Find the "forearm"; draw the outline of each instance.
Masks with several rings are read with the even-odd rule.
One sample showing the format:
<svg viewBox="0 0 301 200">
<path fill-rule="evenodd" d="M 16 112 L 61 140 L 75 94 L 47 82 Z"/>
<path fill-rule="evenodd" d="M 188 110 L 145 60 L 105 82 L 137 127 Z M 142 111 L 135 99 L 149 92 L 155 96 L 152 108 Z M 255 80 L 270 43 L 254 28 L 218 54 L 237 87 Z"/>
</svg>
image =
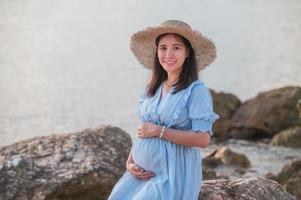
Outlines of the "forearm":
<svg viewBox="0 0 301 200">
<path fill-rule="evenodd" d="M 164 139 L 184 146 L 193 147 L 199 147 L 203 148 L 207 147 L 210 141 L 210 137 L 209 133 L 199 133 L 191 131 L 184 131 L 175 129 L 167 128 L 166 128 L 162 137 Z"/>
<path fill-rule="evenodd" d="M 199 147 L 203 148 L 207 147 L 210 141 L 210 137 L 209 133 L 205 132 L 184 131 L 182 130 L 167 128 L 164 131 L 161 126 L 157 125 L 150 122 L 143 122 L 138 129 L 138 137 L 144 138 L 159 137 L 162 130 L 164 134 L 163 135 L 162 139 L 164 139 L 172 142 L 177 144 L 189 147 Z"/>
</svg>

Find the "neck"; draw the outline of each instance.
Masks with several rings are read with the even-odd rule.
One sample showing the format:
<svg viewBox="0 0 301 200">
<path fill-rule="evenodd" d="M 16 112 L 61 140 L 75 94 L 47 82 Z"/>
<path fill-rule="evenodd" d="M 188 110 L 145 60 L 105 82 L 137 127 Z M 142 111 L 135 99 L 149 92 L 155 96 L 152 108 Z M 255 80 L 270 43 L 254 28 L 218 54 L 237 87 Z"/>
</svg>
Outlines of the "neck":
<svg viewBox="0 0 301 200">
<path fill-rule="evenodd" d="M 167 86 L 171 87 L 172 86 L 179 80 L 179 76 L 175 75 L 170 76 L 169 74 L 167 78 L 165 81 Z"/>
</svg>

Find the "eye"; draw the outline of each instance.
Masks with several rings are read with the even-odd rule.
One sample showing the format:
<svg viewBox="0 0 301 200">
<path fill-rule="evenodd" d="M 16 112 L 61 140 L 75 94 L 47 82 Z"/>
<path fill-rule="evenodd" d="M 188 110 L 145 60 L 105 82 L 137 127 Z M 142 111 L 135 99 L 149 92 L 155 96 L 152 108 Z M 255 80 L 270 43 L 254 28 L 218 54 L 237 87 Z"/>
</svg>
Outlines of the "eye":
<svg viewBox="0 0 301 200">
<path fill-rule="evenodd" d="M 162 51 L 166 50 L 166 47 L 160 47 L 159 49 Z"/>
</svg>

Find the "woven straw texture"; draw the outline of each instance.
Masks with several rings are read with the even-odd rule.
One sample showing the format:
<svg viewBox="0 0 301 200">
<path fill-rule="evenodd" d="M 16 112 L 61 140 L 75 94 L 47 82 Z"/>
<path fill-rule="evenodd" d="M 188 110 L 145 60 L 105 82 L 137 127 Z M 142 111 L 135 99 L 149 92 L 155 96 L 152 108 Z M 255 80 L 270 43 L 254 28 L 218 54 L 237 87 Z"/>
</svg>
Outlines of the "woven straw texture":
<svg viewBox="0 0 301 200">
<path fill-rule="evenodd" d="M 192 30 L 190 26 L 182 21 L 176 20 L 169 20 L 164 22 L 158 27 L 150 27 L 138 32 L 133 34 L 131 38 L 130 47 L 133 53 L 139 62 L 146 68 L 151 69 L 154 65 L 154 59 L 156 52 L 156 46 L 155 41 L 158 36 L 162 34 L 169 33 L 176 33 L 184 37 L 189 40 L 195 52 L 196 59 L 198 71 L 202 70 L 216 59 L 216 48 L 214 43 L 208 38 L 204 36 L 198 31 Z"/>
</svg>

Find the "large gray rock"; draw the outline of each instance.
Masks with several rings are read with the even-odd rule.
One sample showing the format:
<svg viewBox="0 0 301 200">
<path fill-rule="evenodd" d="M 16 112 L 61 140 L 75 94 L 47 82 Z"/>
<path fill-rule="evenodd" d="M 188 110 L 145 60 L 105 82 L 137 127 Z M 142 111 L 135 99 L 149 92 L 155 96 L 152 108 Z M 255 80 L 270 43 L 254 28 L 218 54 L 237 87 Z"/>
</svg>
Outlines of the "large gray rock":
<svg viewBox="0 0 301 200">
<path fill-rule="evenodd" d="M 226 147 L 222 147 L 212 151 L 212 152 L 204 157 L 203 162 L 204 162 L 206 167 L 214 168 L 219 166 L 222 164 L 240 168 L 248 168 L 252 165 L 246 155 L 232 151 L 230 148 Z"/>
<path fill-rule="evenodd" d="M 199 197 L 199 200 L 296 200 L 295 198 L 285 191 L 283 187 L 276 182 L 271 180 L 265 179 L 261 177 L 251 177 L 253 178 L 240 179 L 231 181 L 229 180 L 212 180 L 204 181 L 202 187 Z"/>
<path fill-rule="evenodd" d="M 279 146 L 285 146 L 295 148 L 301 148 L 301 126 L 296 126 L 298 127 L 294 127 L 287 129 L 283 130 L 275 135 L 272 140 L 272 145 Z"/>
<path fill-rule="evenodd" d="M 299 118 L 301 118 L 301 99 L 299 99 L 297 103 L 297 106 L 296 106 L 298 110 L 299 114 Z"/>
<path fill-rule="evenodd" d="M 299 172 L 296 177 L 294 177 L 288 180 L 284 186 L 286 190 L 287 191 L 298 199 L 301 199 L 301 172 Z"/>
<path fill-rule="evenodd" d="M 210 90 L 211 94 L 212 94 L 214 107 L 214 111 L 220 115 L 220 117 L 214 124 L 213 130 L 214 134 L 213 136 L 218 138 L 219 139 L 223 140 L 229 138 L 229 131 L 231 127 L 231 118 L 236 109 L 240 106 L 241 102 L 238 97 L 230 93 L 218 92 L 213 91 L 215 90 Z"/>
<path fill-rule="evenodd" d="M 283 185 L 288 192 L 297 197 L 297 199 L 301 199 L 301 160 L 296 160 L 284 165 L 284 166 L 281 171 L 277 176 L 276 179 L 279 183 Z"/>
<path fill-rule="evenodd" d="M 131 146 L 131 139 L 125 132 L 118 128 L 108 126 L 104 126 L 93 129 L 87 129 L 77 133 L 57 135 L 53 135 L 45 137 L 39 137 L 24 141 L 0 148 L 0 200 L 105 200 L 116 182 L 121 176 L 125 170 L 125 165 Z M 208 182 L 204 180 L 200 198 L 203 200 L 235 200 L 239 199 L 246 200 L 256 199 L 261 200 L 279 199 L 284 200 L 293 200 L 294 198 L 287 193 L 275 182 L 269 181 L 262 178 L 254 177 L 256 178 L 243 179 L 234 181 L 216 180 Z"/>
<path fill-rule="evenodd" d="M 271 137 L 280 131 L 287 128 L 294 126 L 301 126 L 301 120 L 299 117 L 299 112 L 297 106 L 299 99 L 301 99 L 301 87 L 284 87 L 266 92 L 260 93 L 254 98 L 247 101 L 240 106 L 235 112 L 231 120 L 231 126 L 230 135 L 235 138 L 252 139 L 259 139 L 265 137 Z"/>
<path fill-rule="evenodd" d="M 113 186 L 125 170 L 125 165 L 131 146 L 131 138 L 125 132 L 118 128 L 107 126 L 104 126 L 93 129 L 87 129 L 77 133 L 46 136 L 47 137 L 39 137 L 24 141 L 0 148 L 0 200 L 95 200 L 105 199 L 110 192 Z"/>
</svg>

